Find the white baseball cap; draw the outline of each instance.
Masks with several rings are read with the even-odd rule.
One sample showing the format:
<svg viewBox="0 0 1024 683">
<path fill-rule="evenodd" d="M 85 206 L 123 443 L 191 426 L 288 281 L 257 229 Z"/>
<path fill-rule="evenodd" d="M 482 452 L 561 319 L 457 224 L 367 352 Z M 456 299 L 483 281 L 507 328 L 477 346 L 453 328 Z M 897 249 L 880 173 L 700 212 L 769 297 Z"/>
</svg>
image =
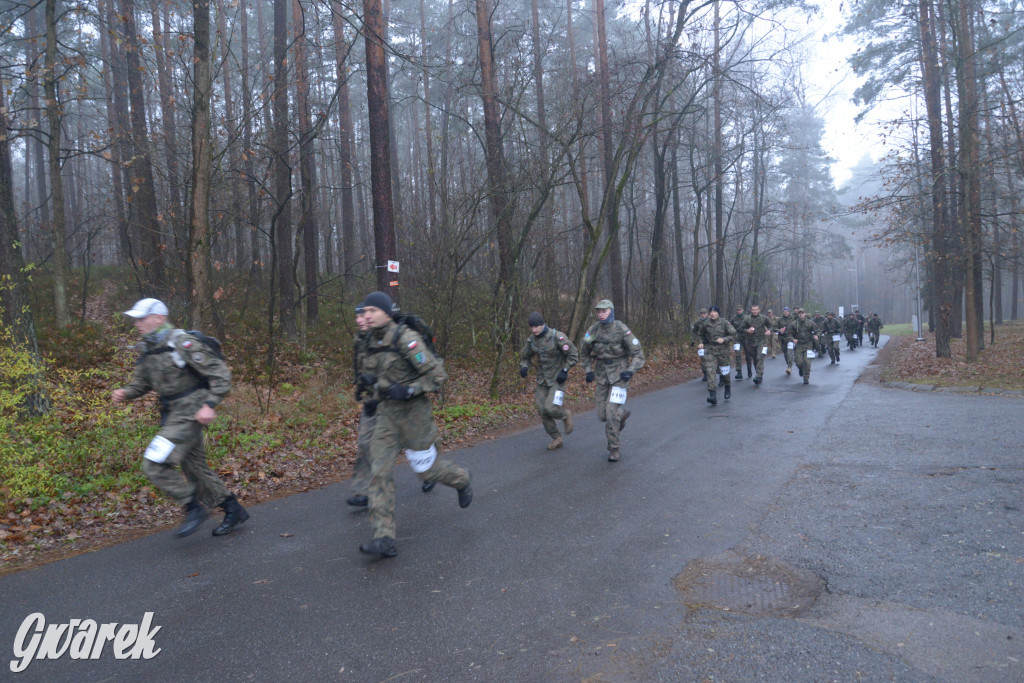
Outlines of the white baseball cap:
<svg viewBox="0 0 1024 683">
<path fill-rule="evenodd" d="M 143 318 L 152 315 L 168 315 L 168 309 L 166 305 L 158 299 L 152 298 L 146 298 L 136 302 L 130 310 L 124 312 L 124 315 L 135 318 Z"/>
</svg>

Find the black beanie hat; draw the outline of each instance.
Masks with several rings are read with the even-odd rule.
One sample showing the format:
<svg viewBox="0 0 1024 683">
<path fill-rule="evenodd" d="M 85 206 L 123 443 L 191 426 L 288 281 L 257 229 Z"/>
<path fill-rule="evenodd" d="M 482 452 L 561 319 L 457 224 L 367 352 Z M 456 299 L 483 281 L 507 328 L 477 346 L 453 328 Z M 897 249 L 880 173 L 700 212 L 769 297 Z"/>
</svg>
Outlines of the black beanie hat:
<svg viewBox="0 0 1024 683">
<path fill-rule="evenodd" d="M 545 324 L 544 318 L 541 313 L 535 311 L 530 313 L 528 317 L 527 322 L 530 327 L 540 326 Z"/>
<path fill-rule="evenodd" d="M 360 306 L 364 308 L 370 306 L 378 308 L 382 310 L 393 318 L 393 301 L 388 295 L 382 292 L 376 291 L 366 296 Z"/>
<path fill-rule="evenodd" d="M 720 309 L 717 305 L 713 305 L 708 308 L 709 312 L 716 312 L 720 313 Z"/>
</svg>

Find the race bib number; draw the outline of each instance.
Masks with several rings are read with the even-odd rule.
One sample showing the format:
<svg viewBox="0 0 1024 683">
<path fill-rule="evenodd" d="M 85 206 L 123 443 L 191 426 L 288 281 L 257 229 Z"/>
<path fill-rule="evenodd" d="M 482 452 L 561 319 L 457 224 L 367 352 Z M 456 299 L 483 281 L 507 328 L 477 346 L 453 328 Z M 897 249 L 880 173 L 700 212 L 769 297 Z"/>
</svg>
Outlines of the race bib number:
<svg viewBox="0 0 1024 683">
<path fill-rule="evenodd" d="M 841 340 L 841 335 L 835 333 L 832 337 L 832 341 L 835 342 L 840 342 Z"/>
<path fill-rule="evenodd" d="M 719 370 L 721 375 L 726 376 L 730 374 L 731 370 L 731 366 L 727 365 L 725 366 L 719 366 Z"/>
<path fill-rule="evenodd" d="M 701 348 L 699 350 L 698 348 L 697 354 L 700 358 L 701 357 L 705 356 L 705 349 Z"/>
<path fill-rule="evenodd" d="M 417 473 L 423 473 L 430 469 L 435 462 L 437 454 L 436 445 L 432 445 L 429 449 L 421 451 L 406 449 L 405 454 L 408 462 L 412 470 Z"/>
<path fill-rule="evenodd" d="M 795 344 L 793 341 L 789 341 L 787 344 L 787 349 L 791 350 L 795 349 Z"/>
<path fill-rule="evenodd" d="M 733 346 L 733 350 L 738 352 L 739 350 L 740 352 L 741 347 L 740 343 L 734 343 Z"/>
<path fill-rule="evenodd" d="M 150 443 L 144 453 L 144 458 L 156 463 L 164 463 L 175 447 L 175 443 L 158 434 Z"/>
<path fill-rule="evenodd" d="M 767 355 L 768 353 L 768 348 L 767 346 L 763 346 L 761 351 L 762 355 Z"/>
<path fill-rule="evenodd" d="M 812 359 L 816 358 L 816 353 L 812 350 L 808 350 L 806 353 L 806 357 L 810 359 Z"/>
<path fill-rule="evenodd" d="M 627 398 L 627 390 L 623 387 L 613 386 L 610 391 L 609 398 L 609 402 L 621 405 L 625 403 Z"/>
<path fill-rule="evenodd" d="M 557 406 L 562 406 L 564 402 L 565 392 L 560 390 L 556 390 L 552 399 L 552 403 Z"/>
</svg>

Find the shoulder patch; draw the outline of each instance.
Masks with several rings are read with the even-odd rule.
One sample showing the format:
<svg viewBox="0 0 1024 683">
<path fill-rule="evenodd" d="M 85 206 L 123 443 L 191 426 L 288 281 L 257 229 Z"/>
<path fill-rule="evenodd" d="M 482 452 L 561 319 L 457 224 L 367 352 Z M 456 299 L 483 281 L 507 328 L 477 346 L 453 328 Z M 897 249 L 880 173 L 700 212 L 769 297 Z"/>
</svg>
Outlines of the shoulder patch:
<svg viewBox="0 0 1024 683">
<path fill-rule="evenodd" d="M 415 359 L 417 363 L 421 365 L 425 363 L 425 357 L 424 353 L 420 352 L 415 355 Z"/>
<path fill-rule="evenodd" d="M 191 348 L 193 346 L 193 342 L 190 340 L 185 340 L 181 345 L 182 348 L 187 350 Z"/>
<path fill-rule="evenodd" d="M 632 344 L 635 345 L 639 345 L 639 341 L 638 339 L 634 337 L 632 341 Z"/>
<path fill-rule="evenodd" d="M 407 345 L 408 349 L 413 349 L 417 347 L 418 343 L 414 340 Z"/>
<path fill-rule="evenodd" d="M 204 357 L 202 353 L 196 352 L 197 353 L 193 353 L 191 357 L 194 362 L 201 363 L 204 359 Z"/>
<path fill-rule="evenodd" d="M 589 340 L 591 339 L 591 335 L 589 331 L 585 334 L 584 339 L 585 340 Z"/>
<path fill-rule="evenodd" d="M 627 336 L 632 334 L 631 330 L 627 328 L 625 332 L 625 333 Z"/>
<path fill-rule="evenodd" d="M 564 351 L 568 351 L 570 347 L 569 346 L 568 344 L 564 344 L 562 347 L 563 352 Z"/>
</svg>

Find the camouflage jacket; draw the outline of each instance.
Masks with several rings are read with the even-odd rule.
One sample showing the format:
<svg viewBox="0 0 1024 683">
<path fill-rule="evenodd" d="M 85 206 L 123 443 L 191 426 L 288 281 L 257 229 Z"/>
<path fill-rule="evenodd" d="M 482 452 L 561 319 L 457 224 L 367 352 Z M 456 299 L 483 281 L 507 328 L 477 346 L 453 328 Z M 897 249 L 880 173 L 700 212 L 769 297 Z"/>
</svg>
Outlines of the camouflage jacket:
<svg viewBox="0 0 1024 683">
<path fill-rule="evenodd" d="M 173 328 L 168 324 L 144 337 L 136 346 L 140 353 L 131 382 L 123 388 L 126 400 L 136 399 L 151 390 L 159 394 L 164 411 L 194 413 L 204 404 L 214 407 L 220 404 L 231 388 L 231 372 L 227 364 L 197 338 L 183 330 Z"/>
<path fill-rule="evenodd" d="M 745 331 L 749 325 L 747 323 L 749 315 L 745 314 L 736 314 L 729 319 L 729 320 L 736 332 L 734 339 L 735 342 L 745 343 L 746 335 Z"/>
<path fill-rule="evenodd" d="M 790 328 L 792 336 L 798 347 L 809 347 L 813 345 L 814 341 L 813 337 L 818 334 L 818 328 L 815 322 L 810 318 L 805 317 L 803 320 L 797 319 Z"/>
<path fill-rule="evenodd" d="M 860 323 L 854 315 L 849 315 L 843 320 L 843 329 L 847 335 L 856 335 L 860 328 Z"/>
<path fill-rule="evenodd" d="M 713 351 L 718 350 L 723 348 L 731 350 L 731 345 L 737 333 L 736 329 L 731 322 L 721 317 L 717 320 L 713 321 L 709 317 L 700 332 L 700 337 L 699 342 Z M 717 343 L 718 337 L 723 339 L 722 345 Z"/>
<path fill-rule="evenodd" d="M 400 384 L 413 388 L 413 397 L 439 390 L 447 379 L 443 361 L 432 353 L 416 331 L 390 319 L 383 327 L 371 329 L 368 334 L 366 354 L 361 364 L 362 371 L 375 377 L 376 382 L 371 388 L 374 400 L 386 400 L 389 387 Z"/>
<path fill-rule="evenodd" d="M 701 328 L 708 320 L 707 316 L 702 317 L 698 317 L 694 322 L 691 327 L 691 339 L 696 341 L 699 337 Z"/>
<path fill-rule="evenodd" d="M 537 356 L 538 368 L 536 379 L 538 385 L 553 386 L 557 383 L 555 378 L 563 368 L 568 369 L 578 364 L 579 360 L 579 353 L 577 348 L 565 334 L 552 328 L 547 328 L 540 336 L 530 335 L 520 354 L 520 368 L 528 368 L 533 357 Z"/>
<path fill-rule="evenodd" d="M 644 366 L 645 358 L 639 341 L 624 322 L 616 320 L 609 323 L 598 322 L 593 324 L 584 335 L 580 348 L 580 352 L 586 372 L 594 372 L 599 381 L 613 384 L 620 381 L 620 373 L 627 370 L 635 372 Z"/>
<path fill-rule="evenodd" d="M 781 342 L 788 342 L 792 337 L 792 325 L 797 319 L 795 316 L 782 314 L 782 316 L 777 316 L 774 321 L 773 325 L 773 329 L 777 334 Z"/>
<path fill-rule="evenodd" d="M 830 335 L 834 334 L 838 334 L 842 332 L 842 326 L 839 320 L 833 317 L 834 318 L 826 318 L 821 328 L 822 333 Z"/>
<path fill-rule="evenodd" d="M 744 330 L 748 329 L 751 327 L 755 328 L 753 335 L 745 335 L 745 341 L 748 346 L 755 346 L 759 347 L 766 343 L 767 338 L 764 332 L 771 329 L 771 324 L 768 318 L 763 314 L 755 315 L 751 314 L 746 317 Z"/>
<path fill-rule="evenodd" d="M 867 319 L 866 326 L 870 332 L 878 333 L 882 327 L 885 327 L 880 319 L 881 318 L 874 317 Z"/>
</svg>

